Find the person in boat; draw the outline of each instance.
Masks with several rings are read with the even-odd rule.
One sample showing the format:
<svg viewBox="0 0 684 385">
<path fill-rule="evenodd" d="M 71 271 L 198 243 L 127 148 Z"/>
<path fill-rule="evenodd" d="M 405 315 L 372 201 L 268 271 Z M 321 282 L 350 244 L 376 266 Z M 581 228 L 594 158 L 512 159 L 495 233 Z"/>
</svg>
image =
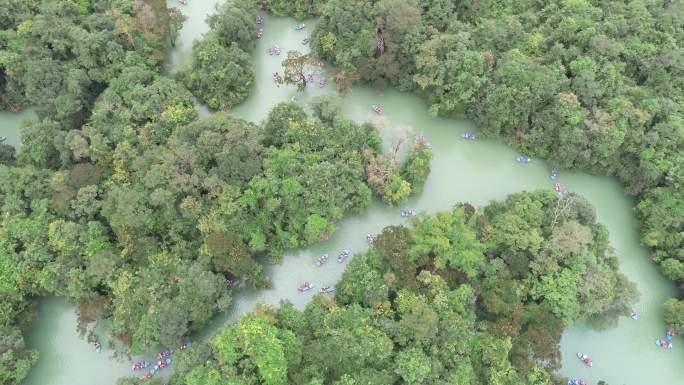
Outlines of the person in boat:
<svg viewBox="0 0 684 385">
<path fill-rule="evenodd" d="M 307 45 L 310 41 L 310 37 L 307 37 L 303 39 L 302 42 L 303 45 Z"/>
<path fill-rule="evenodd" d="M 178 2 L 182 5 L 186 5 L 188 4 L 188 0 L 178 0 Z"/>
<path fill-rule="evenodd" d="M 256 17 L 256 22 L 257 24 L 261 24 L 263 23 L 263 19 L 262 16 L 258 15 Z"/>
<path fill-rule="evenodd" d="M 552 169 L 549 175 L 550 179 L 554 180 L 557 179 L 558 175 L 557 171 L 554 169 Z"/>
<path fill-rule="evenodd" d="M 306 25 L 304 24 L 299 24 L 301 25 L 297 25 L 295 28 L 296 31 L 300 31 L 306 28 Z"/>
<path fill-rule="evenodd" d="M 307 81 L 312 82 L 314 81 L 314 75 L 313 73 L 309 73 L 307 76 Z"/>
<path fill-rule="evenodd" d="M 676 333 L 674 329 L 669 329 L 666 334 L 666 336 L 668 340 L 672 340 L 676 335 Z"/>
<path fill-rule="evenodd" d="M 382 109 L 379 105 L 373 104 L 372 107 L 373 111 L 378 114 L 382 114 L 383 110 Z"/>
</svg>

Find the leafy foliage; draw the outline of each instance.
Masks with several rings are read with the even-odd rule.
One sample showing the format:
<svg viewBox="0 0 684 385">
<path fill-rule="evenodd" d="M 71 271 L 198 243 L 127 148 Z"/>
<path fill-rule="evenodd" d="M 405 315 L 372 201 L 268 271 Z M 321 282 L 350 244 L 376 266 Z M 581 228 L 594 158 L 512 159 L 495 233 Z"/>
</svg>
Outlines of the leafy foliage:
<svg viewBox="0 0 684 385">
<path fill-rule="evenodd" d="M 534 217 L 554 218 L 558 198 L 552 192 L 539 191 L 512 195 L 504 202 L 494 202 L 478 212 L 468 205 L 459 205 L 451 211 L 417 219 L 411 229 L 402 226 L 385 228 L 367 253 L 354 256 L 337 287 L 335 299 L 317 295 L 302 313 L 285 301 L 277 310 L 261 307 L 232 326 L 226 327 L 209 343 L 215 352 L 196 368 L 177 372 L 170 382 L 174 385 L 208 383 L 220 378 L 231 383 L 278 384 L 298 383 L 309 384 L 519 384 L 538 385 L 549 384 L 560 359 L 558 345 L 564 327 L 587 318 L 605 314 L 633 299 L 632 286 L 616 270 L 616 262 L 607 253 L 604 230 L 587 211 L 586 201 L 575 195 L 552 226 Z M 492 223 L 511 220 L 522 218 L 530 221 L 541 237 L 540 246 L 526 255 L 531 262 L 524 266 L 510 257 L 509 250 L 492 241 Z M 587 292 L 597 278 L 612 282 L 601 295 Z M 571 227 L 578 236 L 559 239 L 554 230 L 564 226 Z M 569 285 L 561 276 L 564 270 L 576 272 L 580 280 Z M 553 249 L 559 241 L 573 251 L 561 255 Z M 582 305 L 572 313 L 566 313 L 567 302 L 577 302 Z M 541 280 L 553 287 L 538 294 L 536 288 Z M 592 271 L 601 271 L 603 278 L 596 277 Z"/>
<path fill-rule="evenodd" d="M 684 28 L 681 4 L 670 2 L 573 1 L 519 2 L 512 6 L 497 2 L 470 3 L 439 0 L 402 1 L 388 0 L 330 0 L 326 6 L 312 36 L 311 48 L 343 72 L 356 73 L 362 81 L 381 86 L 388 83 L 424 95 L 434 114 L 449 116 L 464 113 L 478 124 L 483 134 L 502 138 L 525 153 L 548 159 L 556 169 L 578 169 L 617 176 L 624 183 L 627 192 L 638 196 L 637 215 L 641 222 L 642 242 L 652 250 L 651 257 L 662 269 L 666 276 L 680 283 L 684 282 L 684 240 L 681 220 L 684 216 L 684 175 L 682 171 L 684 138 L 684 59 Z M 394 178 L 384 182 L 391 186 L 387 200 L 400 195 L 405 186 Z M 340 85 L 346 89 L 349 78 L 342 76 Z"/>
</svg>

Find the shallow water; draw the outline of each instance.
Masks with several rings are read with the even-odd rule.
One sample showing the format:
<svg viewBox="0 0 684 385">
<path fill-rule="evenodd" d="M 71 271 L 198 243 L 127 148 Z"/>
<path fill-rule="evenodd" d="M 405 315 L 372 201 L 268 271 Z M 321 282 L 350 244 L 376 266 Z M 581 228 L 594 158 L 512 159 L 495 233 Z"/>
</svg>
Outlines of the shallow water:
<svg viewBox="0 0 684 385">
<path fill-rule="evenodd" d="M 328 253 L 333 257 L 344 247 L 356 252 L 366 248 L 365 234 L 379 232 L 384 226 L 406 222 L 399 214 L 401 208 L 411 208 L 428 213 L 448 209 L 458 202 L 470 202 L 477 205 L 504 198 L 511 193 L 539 188 L 551 188 L 553 183 L 548 179 L 548 167 L 543 161 L 535 159 L 529 164 L 516 164 L 514 149 L 491 140 L 462 141 L 459 133 L 476 128 L 469 121 L 435 118 L 430 116 L 424 103 L 415 96 L 390 90 L 379 92 L 367 87 L 357 87 L 343 99 L 344 115 L 358 122 L 377 118 L 369 106 L 377 102 L 383 106 L 387 134 L 399 126 L 412 127 L 415 133 L 424 133 L 433 146 L 434 156 L 432 172 L 423 192 L 399 208 L 390 208 L 378 201 L 363 214 L 351 216 L 339 223 L 338 230 L 331 239 L 302 250 L 289 251 L 280 265 L 266 267 L 273 282 L 272 290 L 243 290 L 236 294 L 230 312 L 217 317 L 197 338 L 210 334 L 226 323 L 232 322 L 261 302 L 277 305 L 281 299 L 287 299 L 302 309 L 321 286 L 335 284 L 345 267 L 332 259 L 323 267 L 316 267 L 313 262 L 318 255 Z M 664 336 L 661 305 L 665 298 L 674 294 L 674 288 L 649 261 L 646 250 L 640 246 L 633 210 L 633 199 L 624 195 L 620 184 L 613 178 L 591 176 L 583 173 L 561 172 L 559 180 L 566 188 L 586 196 L 596 208 L 599 219 L 611 232 L 611 243 L 620 259 L 622 272 L 638 285 L 642 299 L 635 305 L 640 314 L 638 322 L 623 316 L 616 328 L 597 332 L 581 325 L 567 330 L 562 339 L 563 366 L 561 373 L 570 377 L 579 377 L 591 384 L 604 379 L 609 385 L 681 384 L 684 377 L 684 348 L 676 338 L 673 350 L 658 349 L 653 341 Z M 28 385 L 71 385 L 114 384 L 117 378 L 130 372 L 130 364 L 109 360 L 110 350 L 105 349 L 98 355 L 76 334 L 76 316 L 73 308 L 54 298 L 46 298 L 41 303 L 39 317 L 28 334 L 28 345 L 41 351 L 41 358 L 24 383 Z M 266 17 L 265 32 L 253 55 L 256 65 L 257 79 L 254 91 L 248 100 L 233 111 L 234 115 L 260 122 L 274 104 L 296 95 L 302 104 L 314 95 L 331 91 L 331 84 L 322 89 L 314 87 L 299 95 L 293 87 L 274 87 L 272 73 L 279 70 L 283 56 L 269 56 L 264 52 L 267 44 L 276 43 L 286 49 L 303 49 L 301 41 L 311 30 L 295 32 L 293 19 Z M 170 60 L 174 66 L 188 62 L 193 40 L 208 30 L 203 21 L 217 1 L 192 1 L 181 9 L 190 16 Z M 586 368 L 574 357 L 577 351 L 585 352 L 594 359 L 594 368 Z M 295 287 L 306 280 L 311 281 L 318 288 L 306 293 L 298 293 Z M 9 127 L 3 119 L 0 126 Z"/>
</svg>

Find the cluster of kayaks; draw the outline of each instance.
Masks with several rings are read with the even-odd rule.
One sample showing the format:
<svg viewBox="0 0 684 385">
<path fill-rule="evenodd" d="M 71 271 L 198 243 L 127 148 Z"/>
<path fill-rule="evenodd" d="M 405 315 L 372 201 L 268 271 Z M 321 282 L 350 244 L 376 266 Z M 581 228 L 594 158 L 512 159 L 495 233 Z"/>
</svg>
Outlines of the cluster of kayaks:
<svg viewBox="0 0 684 385">
<path fill-rule="evenodd" d="M 583 353 L 579 352 L 575 354 L 581 362 L 582 361 L 586 366 L 591 367 L 593 366 L 593 362 L 591 358 L 587 355 Z"/>
<path fill-rule="evenodd" d="M 172 358 L 171 358 L 174 353 L 174 349 L 166 349 L 158 354 L 158 361 L 153 365 L 147 361 L 140 361 L 133 363 L 132 368 L 131 366 L 132 371 L 138 371 L 150 369 L 144 374 L 139 378 L 142 380 L 148 380 L 152 378 L 156 373 L 172 364 Z M 179 347 L 178 350 L 183 350 L 190 346 L 190 342 L 188 342 Z"/>
<path fill-rule="evenodd" d="M 327 263 L 329 259 L 329 255 L 328 254 L 324 254 L 320 256 L 319 256 L 316 262 L 316 266 L 320 267 Z M 345 261 L 350 255 L 350 251 L 346 249 L 345 249 L 340 252 L 340 253 L 337 258 L 337 261 L 341 263 Z"/>
<path fill-rule="evenodd" d="M 298 287 L 298 291 L 301 292 L 305 292 L 311 290 L 315 287 L 314 284 L 311 283 L 307 281 Z M 335 291 L 335 287 L 331 286 L 322 286 L 320 290 L 323 293 L 331 293 Z"/>
<path fill-rule="evenodd" d="M 666 338 L 661 340 L 662 339 L 658 339 L 657 338 L 655 342 L 657 346 L 664 348 L 669 349 L 673 348 L 672 339 L 676 336 L 676 332 L 672 329 L 669 329 L 666 333 Z"/>
<path fill-rule="evenodd" d="M 411 217 L 416 215 L 418 213 L 414 210 L 412 209 L 408 209 L 406 210 L 402 210 L 401 212 L 401 216 L 404 217 Z"/>
</svg>

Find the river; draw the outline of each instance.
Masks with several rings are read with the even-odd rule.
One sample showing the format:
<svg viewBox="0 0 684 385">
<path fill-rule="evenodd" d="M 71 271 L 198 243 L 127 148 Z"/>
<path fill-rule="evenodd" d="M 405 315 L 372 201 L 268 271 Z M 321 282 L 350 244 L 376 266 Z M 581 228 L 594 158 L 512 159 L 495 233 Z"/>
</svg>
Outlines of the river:
<svg viewBox="0 0 684 385">
<path fill-rule="evenodd" d="M 633 210 L 634 200 L 624 194 L 621 186 L 614 178 L 591 176 L 584 173 L 562 171 L 558 180 L 570 190 L 584 195 L 596 207 L 598 219 L 609 228 L 611 243 L 619 257 L 621 271 L 637 284 L 642 297 L 636 306 L 640 314 L 638 322 L 623 316 L 616 328 L 598 332 L 580 324 L 564 332 L 561 344 L 563 375 L 582 378 L 592 385 L 602 379 L 611 385 L 680 384 L 684 381 L 684 348 L 676 338 L 673 350 L 658 349 L 653 341 L 665 333 L 660 304 L 675 292 L 673 284 L 662 276 L 648 259 L 647 252 L 640 244 Z M 470 121 L 436 118 L 430 115 L 424 102 L 412 95 L 391 90 L 380 92 L 368 87 L 356 87 L 342 99 L 344 115 L 358 122 L 376 118 L 369 107 L 374 103 L 382 104 L 388 132 L 393 127 L 411 127 L 418 133 L 423 133 L 433 145 L 434 157 L 431 174 L 423 192 L 401 206 L 428 213 L 448 209 L 458 202 L 470 202 L 476 205 L 503 199 L 509 194 L 526 190 L 552 187 L 547 164 L 539 159 L 524 165 L 515 162 L 516 150 L 492 140 L 463 141 L 458 136 L 465 130 L 477 130 Z M 399 215 L 400 208 L 390 208 L 377 200 L 365 213 L 344 219 L 331 239 L 302 250 L 288 251 L 282 264 L 265 268 L 273 281 L 273 289 L 259 291 L 243 290 L 235 294 L 234 302 L 228 313 L 217 316 L 198 338 L 209 335 L 222 326 L 235 320 L 261 302 L 275 305 L 286 298 L 302 309 L 314 293 L 297 293 L 296 286 L 304 280 L 310 280 L 318 286 L 336 283 L 345 266 L 334 261 L 321 269 L 314 266 L 315 257 L 326 252 L 334 255 L 344 247 L 356 252 L 366 249 L 365 234 L 379 232 L 384 226 L 405 222 Z M 104 348 L 101 354 L 95 354 L 76 332 L 76 317 L 74 308 L 55 298 L 45 298 L 40 303 L 38 317 L 27 333 L 27 345 L 41 352 L 41 357 L 25 381 L 24 385 L 113 385 L 119 377 L 130 374 L 130 362 L 111 360 L 111 351 Z M 264 35 L 253 54 L 257 76 L 255 88 L 249 99 L 232 111 L 236 116 L 259 122 L 274 104 L 297 94 L 300 103 L 305 103 L 313 95 L 332 91 L 332 84 L 323 89 L 314 87 L 299 96 L 291 86 L 276 87 L 272 81 L 272 73 L 279 70 L 283 56 L 269 56 L 264 52 L 267 44 L 278 43 L 284 50 L 305 48 L 300 42 L 310 31 L 310 26 L 302 32 L 293 31 L 294 19 L 266 17 Z M 191 0 L 180 9 L 189 17 L 171 56 L 171 67 L 189 62 L 192 42 L 208 30 L 204 20 L 218 0 Z M 10 136 L 9 143 L 18 143 L 18 116 L 2 114 L 0 122 L 0 134 Z M 586 368 L 574 357 L 577 351 L 587 352 L 594 360 L 594 368 Z M 177 6 L 176 0 L 169 0 L 170 5 Z"/>
</svg>

